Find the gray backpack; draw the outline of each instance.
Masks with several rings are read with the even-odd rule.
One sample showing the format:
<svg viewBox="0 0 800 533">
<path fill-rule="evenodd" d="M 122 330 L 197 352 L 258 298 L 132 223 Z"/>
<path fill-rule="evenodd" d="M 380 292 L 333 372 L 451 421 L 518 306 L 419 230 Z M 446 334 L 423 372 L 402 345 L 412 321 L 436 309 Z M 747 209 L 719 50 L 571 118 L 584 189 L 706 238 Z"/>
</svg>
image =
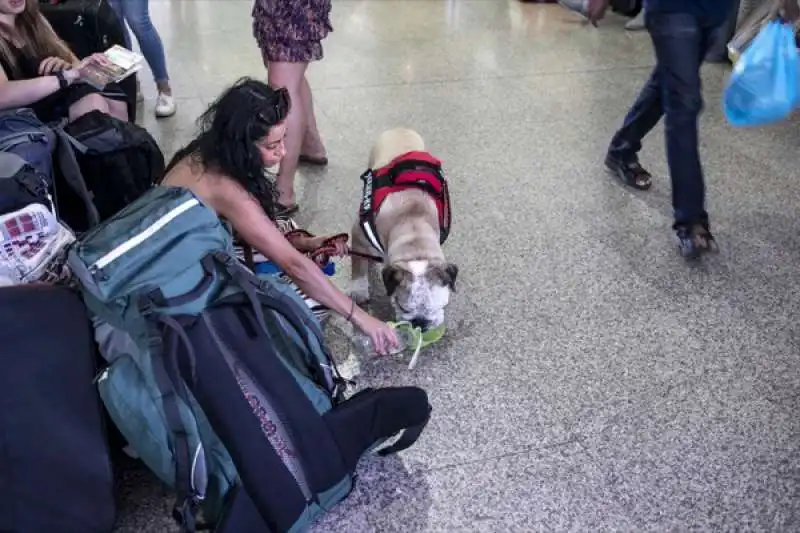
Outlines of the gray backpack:
<svg viewBox="0 0 800 533">
<path fill-rule="evenodd" d="M 15 155 L 25 162 L 44 184 L 49 196 L 54 193 L 57 199 L 59 192 L 65 196 L 76 198 L 85 212 L 85 216 L 93 225 L 100 221 L 92 196 L 87 188 L 74 151 L 82 147 L 63 129 L 67 122 L 45 125 L 29 107 L 0 111 L 0 152 Z M 60 170 L 59 175 L 63 177 L 62 187 L 57 190 L 54 168 L 54 160 Z M 3 172 L 2 177 L 10 177 L 9 172 Z"/>
</svg>

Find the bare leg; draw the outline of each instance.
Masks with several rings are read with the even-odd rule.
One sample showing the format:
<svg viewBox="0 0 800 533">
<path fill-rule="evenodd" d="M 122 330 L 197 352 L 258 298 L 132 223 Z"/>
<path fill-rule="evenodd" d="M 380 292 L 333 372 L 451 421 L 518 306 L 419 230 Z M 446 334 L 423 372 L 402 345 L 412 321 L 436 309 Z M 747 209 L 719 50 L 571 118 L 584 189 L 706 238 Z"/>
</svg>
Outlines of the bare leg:
<svg viewBox="0 0 800 533">
<path fill-rule="evenodd" d="M 306 120 L 306 126 L 300 153 L 304 155 L 319 159 L 326 157 L 326 151 L 318 130 L 314 109 L 311 89 L 306 77 L 304 75 L 300 88 Z"/>
<path fill-rule="evenodd" d="M 89 94 L 79 100 L 70 106 L 68 117 L 69 122 L 72 122 L 89 112 L 97 110 L 110 115 L 122 121 L 128 121 L 128 112 L 126 103 L 108 99 L 99 94 Z"/>
<path fill-rule="evenodd" d="M 128 107 L 126 102 L 122 102 L 110 99 L 106 99 L 106 102 L 109 109 L 109 114 L 120 120 L 127 122 L 129 119 L 128 111 Z"/>
<path fill-rule="evenodd" d="M 279 195 L 279 204 L 288 207 L 296 205 L 294 186 L 294 180 L 306 125 L 306 119 L 301 88 L 307 64 L 303 63 L 271 62 L 268 66 L 268 80 L 271 86 L 278 88 L 284 87 L 288 90 L 291 100 L 291 109 L 286 120 L 287 130 L 285 141 L 285 154 L 281 162 L 276 181 L 276 185 Z"/>
<path fill-rule="evenodd" d="M 157 90 L 159 92 L 171 96 L 172 94 L 171 84 L 170 84 L 169 80 L 164 80 L 162 81 L 156 82 Z"/>
<path fill-rule="evenodd" d="M 98 110 L 109 115 L 110 111 L 108 104 L 108 100 L 98 93 L 87 95 L 75 102 L 69 107 L 68 118 L 69 122 L 72 122 L 91 111 Z"/>
</svg>

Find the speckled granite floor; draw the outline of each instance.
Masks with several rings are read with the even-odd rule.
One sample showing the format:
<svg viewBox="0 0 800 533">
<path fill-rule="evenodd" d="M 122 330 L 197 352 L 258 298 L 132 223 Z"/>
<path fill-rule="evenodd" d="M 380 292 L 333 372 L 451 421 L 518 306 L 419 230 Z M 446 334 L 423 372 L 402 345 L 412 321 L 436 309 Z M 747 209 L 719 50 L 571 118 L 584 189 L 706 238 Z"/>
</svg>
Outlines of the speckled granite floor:
<svg viewBox="0 0 800 533">
<path fill-rule="evenodd" d="M 685 265 L 671 245 L 670 196 L 661 129 L 649 138 L 642 157 L 658 177 L 649 194 L 625 191 L 601 169 L 604 148 L 653 64 L 647 35 L 624 32 L 622 19 L 611 18 L 598 29 L 587 28 L 556 6 L 524 5 L 514 0 L 335 0 L 333 7 L 334 32 L 325 43 L 326 59 L 310 69 L 320 124 L 332 160 L 328 169 L 304 173 L 298 180 L 304 221 L 313 231 L 348 231 L 359 194 L 358 180 L 374 135 L 388 126 L 413 125 L 445 163 L 450 175 L 456 222 L 446 252 L 461 268 L 460 289 L 449 314 L 450 334 L 412 374 L 399 364 L 385 361 L 361 366 L 363 384 L 419 384 L 428 390 L 436 412 L 420 443 L 399 458 L 364 463 L 357 491 L 315 529 L 319 532 L 567 532 L 800 531 L 800 452 L 798 328 L 800 265 L 800 125 L 795 122 L 764 129 L 737 131 L 725 125 L 718 103 L 726 69 L 711 65 L 704 71 L 708 109 L 702 120 L 702 150 L 708 178 L 710 210 L 722 253 L 696 268 Z M 265 76 L 250 31 L 249 0 L 151 0 L 151 13 L 165 40 L 180 108 L 175 118 L 156 122 L 146 101 L 143 122 L 170 152 L 189 138 L 193 120 L 222 87 L 242 74 Z M 169 494 L 141 470 L 127 468 L 121 481 L 119 533 L 168 533 Z"/>
</svg>

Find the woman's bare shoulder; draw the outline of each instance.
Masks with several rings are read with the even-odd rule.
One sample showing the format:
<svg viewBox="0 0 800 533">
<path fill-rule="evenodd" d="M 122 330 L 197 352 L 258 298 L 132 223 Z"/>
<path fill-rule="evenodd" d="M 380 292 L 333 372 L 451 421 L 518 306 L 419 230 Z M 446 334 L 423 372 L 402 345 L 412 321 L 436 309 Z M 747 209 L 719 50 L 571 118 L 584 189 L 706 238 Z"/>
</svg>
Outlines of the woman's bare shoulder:
<svg viewBox="0 0 800 533">
<path fill-rule="evenodd" d="M 254 214 L 261 209 L 258 204 L 239 183 L 234 180 L 193 163 L 188 157 L 174 166 L 161 182 L 163 186 L 183 187 L 191 191 L 220 216 L 231 221 L 238 220 L 246 220 L 253 221 Z"/>
<path fill-rule="evenodd" d="M 203 202 L 216 211 L 219 212 L 218 204 L 220 195 L 218 191 L 219 187 L 212 175 L 186 158 L 175 165 L 164 177 L 160 185 L 168 187 L 181 187 L 189 190 L 201 199 Z"/>
</svg>

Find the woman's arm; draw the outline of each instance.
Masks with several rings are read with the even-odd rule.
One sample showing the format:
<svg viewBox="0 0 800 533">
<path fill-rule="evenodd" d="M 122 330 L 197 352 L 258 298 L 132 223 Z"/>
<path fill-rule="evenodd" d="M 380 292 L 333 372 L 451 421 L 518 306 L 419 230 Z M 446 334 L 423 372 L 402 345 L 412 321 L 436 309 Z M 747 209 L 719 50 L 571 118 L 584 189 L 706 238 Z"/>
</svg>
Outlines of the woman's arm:
<svg viewBox="0 0 800 533">
<path fill-rule="evenodd" d="M 371 316 L 356 305 L 354 301 L 345 295 L 325 276 L 317 265 L 288 242 L 272 220 L 268 218 L 259 203 L 237 185 L 231 186 L 222 185 L 212 201 L 217 214 L 227 219 L 242 238 L 271 261 L 277 264 L 295 283 L 305 294 L 332 310 L 344 316 L 363 332 L 370 337 L 378 354 L 388 354 L 392 347 L 399 347 L 399 342 L 394 329 L 387 324 Z"/>
<path fill-rule="evenodd" d="M 323 305 L 352 320 L 360 328 L 367 314 L 335 286 L 329 280 L 316 264 L 292 245 L 264 213 L 260 205 L 248 196 L 237 198 L 236 207 L 232 205 L 227 209 L 220 209 L 219 214 L 229 220 L 239 235 L 255 249 L 280 267 L 297 285 L 306 294 Z"/>
<path fill-rule="evenodd" d="M 12 109 L 12 108 L 28 106 L 39 101 L 61 89 L 58 78 L 54 75 L 37 77 L 29 80 L 9 81 L 7 75 L 4 70 L 0 67 L 0 110 Z M 70 83 L 76 80 L 79 74 L 76 70 L 65 70 L 64 75 L 66 80 Z"/>
</svg>

